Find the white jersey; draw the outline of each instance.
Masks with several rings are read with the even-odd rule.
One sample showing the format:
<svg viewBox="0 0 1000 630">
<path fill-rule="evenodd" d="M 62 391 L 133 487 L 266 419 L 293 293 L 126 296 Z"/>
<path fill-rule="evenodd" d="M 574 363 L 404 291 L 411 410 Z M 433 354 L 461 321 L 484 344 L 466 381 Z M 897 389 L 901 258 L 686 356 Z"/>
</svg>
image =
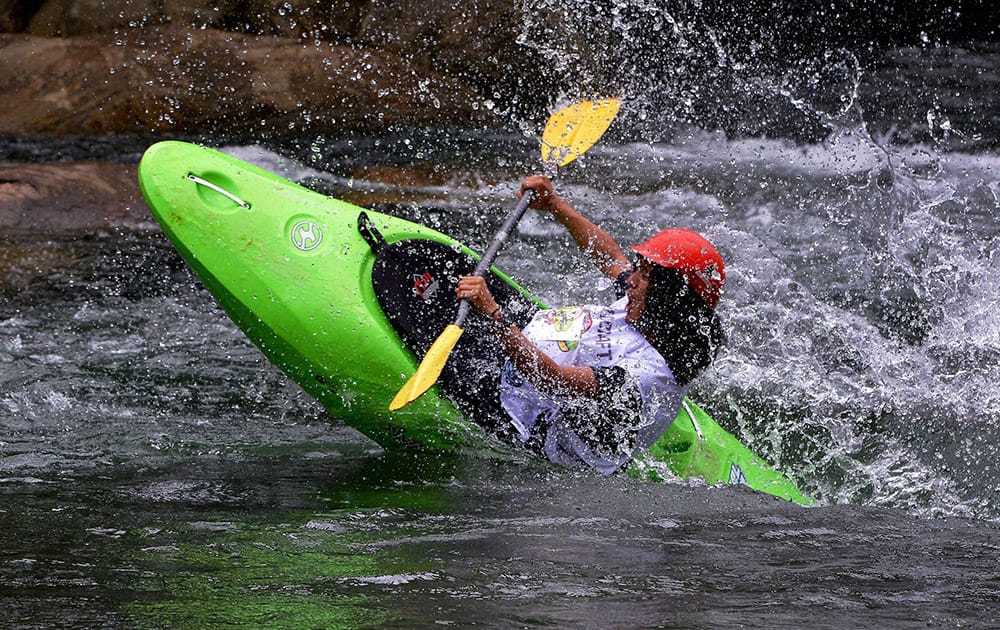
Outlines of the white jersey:
<svg viewBox="0 0 1000 630">
<path fill-rule="evenodd" d="M 687 388 L 677 384 L 673 374 L 663 358 L 635 328 L 625 320 L 627 298 L 623 298 L 608 306 L 579 306 L 539 311 L 523 330 L 526 337 L 560 365 L 599 368 L 621 367 L 626 375 L 626 386 L 638 390 L 640 412 L 627 414 L 623 425 L 614 427 L 615 434 L 629 435 L 624 447 L 612 452 L 595 447 L 569 426 L 565 411 L 575 403 L 570 399 L 543 394 L 519 374 L 509 361 L 505 364 L 500 387 L 500 401 L 523 441 L 528 441 L 541 423 L 545 424 L 543 450 L 551 461 L 569 466 L 579 466 L 581 462 L 605 475 L 616 471 L 638 453 L 653 444 L 668 428 L 679 412 Z M 598 400 L 596 410 L 605 409 L 615 401 Z"/>
</svg>

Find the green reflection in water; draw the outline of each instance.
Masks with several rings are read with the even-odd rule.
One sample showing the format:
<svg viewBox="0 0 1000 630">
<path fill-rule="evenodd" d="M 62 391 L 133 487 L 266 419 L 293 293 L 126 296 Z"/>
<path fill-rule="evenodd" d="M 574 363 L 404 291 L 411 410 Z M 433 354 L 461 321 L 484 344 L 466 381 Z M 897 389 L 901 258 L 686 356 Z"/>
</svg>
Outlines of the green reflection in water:
<svg viewBox="0 0 1000 630">
<path fill-rule="evenodd" d="M 219 626 L 356 628 L 382 625 L 390 618 L 376 599 L 357 593 L 357 586 L 391 576 L 421 571 L 410 561 L 384 561 L 363 553 L 364 535 L 346 524 L 344 519 L 359 519 L 357 511 L 348 516 L 335 514 L 299 516 L 297 523 L 265 524 L 222 522 L 193 522 L 158 529 L 146 528 L 136 534 L 147 539 L 139 564 L 142 574 L 136 589 L 149 595 L 124 607 L 138 627 L 215 627 Z"/>
</svg>

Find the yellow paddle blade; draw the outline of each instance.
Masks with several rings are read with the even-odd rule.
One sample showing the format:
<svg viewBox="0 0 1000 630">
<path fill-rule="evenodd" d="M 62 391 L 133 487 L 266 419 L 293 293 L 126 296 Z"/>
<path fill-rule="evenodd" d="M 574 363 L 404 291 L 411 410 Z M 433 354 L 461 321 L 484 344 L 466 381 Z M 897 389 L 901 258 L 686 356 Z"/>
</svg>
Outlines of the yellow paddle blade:
<svg viewBox="0 0 1000 630">
<path fill-rule="evenodd" d="M 464 330 L 454 324 L 449 324 L 434 342 L 428 351 L 413 375 L 399 391 L 390 403 L 389 410 L 395 411 L 404 407 L 418 398 L 436 383 L 452 351 Z"/>
<path fill-rule="evenodd" d="M 549 120 L 543 133 L 541 152 L 543 163 L 556 165 L 560 167 L 565 166 L 584 153 L 604 134 L 619 111 L 621 103 L 619 99 L 610 98 L 598 100 L 581 102 L 556 112 Z"/>
</svg>

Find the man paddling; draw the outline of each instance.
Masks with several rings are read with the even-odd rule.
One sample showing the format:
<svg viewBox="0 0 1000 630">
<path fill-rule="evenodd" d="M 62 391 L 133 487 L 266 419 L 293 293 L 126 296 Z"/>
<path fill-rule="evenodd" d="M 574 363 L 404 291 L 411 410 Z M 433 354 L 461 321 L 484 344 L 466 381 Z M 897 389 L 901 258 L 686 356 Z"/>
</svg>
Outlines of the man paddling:
<svg viewBox="0 0 1000 630">
<path fill-rule="evenodd" d="M 570 233 L 578 245 L 603 274 L 614 279 L 619 299 L 606 307 L 580 306 L 539 311 L 523 330 L 509 323 L 481 276 L 465 276 L 458 283 L 456 298 L 469 300 L 477 314 L 493 323 L 493 330 L 507 358 L 500 380 L 499 399 L 518 438 L 553 461 L 568 466 L 586 465 L 606 475 L 616 471 L 659 438 L 676 418 L 690 382 L 707 368 L 715 358 L 724 337 L 716 309 L 725 280 L 724 263 L 715 248 L 700 235 L 685 229 L 667 229 L 632 249 L 639 255 L 634 265 L 613 238 L 555 193 L 548 177 L 534 175 L 523 180 L 519 196 L 534 190 L 530 207 L 551 213 Z"/>
</svg>

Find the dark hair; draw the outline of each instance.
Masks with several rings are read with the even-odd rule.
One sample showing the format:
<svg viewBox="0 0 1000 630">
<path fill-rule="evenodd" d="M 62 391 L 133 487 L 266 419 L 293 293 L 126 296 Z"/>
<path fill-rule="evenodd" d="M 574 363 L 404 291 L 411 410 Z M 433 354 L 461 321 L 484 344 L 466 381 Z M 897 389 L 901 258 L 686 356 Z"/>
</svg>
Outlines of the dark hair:
<svg viewBox="0 0 1000 630">
<path fill-rule="evenodd" d="M 711 365 L 725 341 L 725 336 L 720 319 L 713 309 L 687 284 L 681 271 L 653 264 L 651 268 L 645 308 L 639 319 L 638 326 L 652 334 L 654 347 L 663 356 L 679 384 L 686 385 Z"/>
</svg>

